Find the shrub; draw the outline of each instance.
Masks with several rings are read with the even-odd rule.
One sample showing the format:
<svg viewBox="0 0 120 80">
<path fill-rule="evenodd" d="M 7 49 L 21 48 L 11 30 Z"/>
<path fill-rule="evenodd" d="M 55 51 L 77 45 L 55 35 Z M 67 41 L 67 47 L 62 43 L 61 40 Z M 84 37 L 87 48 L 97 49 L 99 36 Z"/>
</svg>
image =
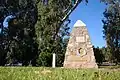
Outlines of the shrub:
<svg viewBox="0 0 120 80">
<path fill-rule="evenodd" d="M 52 66 L 52 53 L 44 52 L 40 53 L 40 54 L 37 60 L 37 65 L 40 66 L 47 66 L 48 67 Z"/>
</svg>

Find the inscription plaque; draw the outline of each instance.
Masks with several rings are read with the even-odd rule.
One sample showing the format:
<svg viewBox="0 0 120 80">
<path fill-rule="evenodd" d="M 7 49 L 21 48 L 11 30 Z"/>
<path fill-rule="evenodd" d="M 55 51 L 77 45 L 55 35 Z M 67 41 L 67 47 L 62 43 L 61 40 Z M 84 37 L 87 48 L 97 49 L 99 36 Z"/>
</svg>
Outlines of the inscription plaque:
<svg viewBox="0 0 120 80">
<path fill-rule="evenodd" d="M 76 37 L 76 42 L 85 42 L 85 38 L 81 36 L 80 37 Z"/>
</svg>

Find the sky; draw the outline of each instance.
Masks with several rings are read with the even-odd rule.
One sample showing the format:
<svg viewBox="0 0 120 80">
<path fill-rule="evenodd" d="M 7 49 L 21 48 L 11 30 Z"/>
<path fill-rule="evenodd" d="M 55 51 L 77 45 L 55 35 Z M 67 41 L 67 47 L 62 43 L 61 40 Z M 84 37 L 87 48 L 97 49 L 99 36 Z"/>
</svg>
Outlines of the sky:
<svg viewBox="0 0 120 80">
<path fill-rule="evenodd" d="M 91 41 L 94 46 L 97 47 L 97 46 L 100 47 L 106 46 L 106 43 L 103 37 L 103 31 L 102 33 L 103 29 L 103 25 L 102 20 L 104 18 L 103 13 L 105 11 L 106 5 L 104 3 L 100 3 L 100 0 L 87 0 L 89 1 L 87 5 L 86 4 L 85 2 L 80 3 L 78 7 L 73 11 L 69 18 L 70 18 L 71 22 L 69 26 L 70 26 L 71 29 L 69 30 L 72 31 L 73 26 L 77 20 L 80 20 L 84 22 L 87 26 L 88 31 L 90 36 Z"/>
</svg>

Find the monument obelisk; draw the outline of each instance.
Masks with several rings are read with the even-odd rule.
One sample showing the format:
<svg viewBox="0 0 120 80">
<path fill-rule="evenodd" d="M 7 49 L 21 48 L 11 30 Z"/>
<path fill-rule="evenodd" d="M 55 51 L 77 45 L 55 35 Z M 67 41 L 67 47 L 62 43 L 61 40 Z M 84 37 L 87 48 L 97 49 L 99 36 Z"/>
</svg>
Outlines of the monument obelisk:
<svg viewBox="0 0 120 80">
<path fill-rule="evenodd" d="M 96 63 L 94 54 L 92 46 L 89 35 L 88 34 L 88 33 L 85 23 L 84 23 L 80 20 L 78 20 L 74 25 L 73 29 L 70 35 L 70 38 L 68 43 L 66 52 L 65 56 L 64 65 L 65 68 L 98 68 L 97 64 Z"/>
</svg>

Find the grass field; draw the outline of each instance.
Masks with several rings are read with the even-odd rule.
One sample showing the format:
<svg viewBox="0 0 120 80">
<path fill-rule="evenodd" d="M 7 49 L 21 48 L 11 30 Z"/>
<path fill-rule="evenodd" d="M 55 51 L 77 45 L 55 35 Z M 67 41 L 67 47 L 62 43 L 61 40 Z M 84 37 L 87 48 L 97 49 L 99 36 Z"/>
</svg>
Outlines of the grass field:
<svg viewBox="0 0 120 80">
<path fill-rule="evenodd" d="M 120 70 L 118 69 L 71 69 L 57 68 L 53 69 L 53 68 L 35 67 L 0 67 L 0 80 L 120 80 Z"/>
</svg>

